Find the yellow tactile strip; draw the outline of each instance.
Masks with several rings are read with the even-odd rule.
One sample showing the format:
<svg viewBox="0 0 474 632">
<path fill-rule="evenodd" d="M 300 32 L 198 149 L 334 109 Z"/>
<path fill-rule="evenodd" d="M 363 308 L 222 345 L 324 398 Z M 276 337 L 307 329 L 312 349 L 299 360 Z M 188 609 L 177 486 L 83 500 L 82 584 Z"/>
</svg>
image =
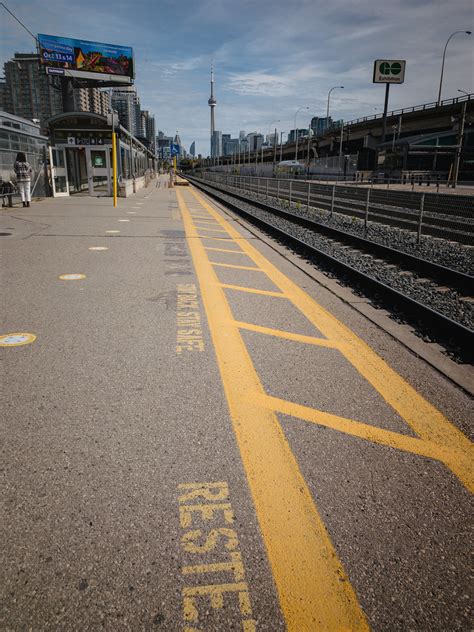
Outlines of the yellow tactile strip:
<svg viewBox="0 0 474 632">
<path fill-rule="evenodd" d="M 353 590 L 338 558 L 277 418 L 279 412 L 384 445 L 442 461 L 468 488 L 473 489 L 471 460 L 472 444 L 444 416 L 422 397 L 363 342 L 267 260 L 201 197 L 193 190 L 192 195 L 208 213 L 207 220 L 214 220 L 226 234 L 221 241 L 232 241 L 237 252 L 247 255 L 257 270 L 265 274 L 281 292 L 272 292 L 236 285 L 220 283 L 203 241 L 211 239 L 195 226 L 182 194 L 177 192 L 178 199 L 199 282 L 234 427 L 288 629 L 293 630 L 362 630 L 368 627 Z M 249 329 L 260 333 L 338 349 L 419 436 L 414 438 L 271 397 L 265 393 L 240 333 L 240 329 Z M 326 338 L 299 335 L 234 320 L 225 293 L 226 289 L 276 296 L 291 302 Z M 199 217 L 203 217 L 204 210 L 199 210 Z"/>
</svg>

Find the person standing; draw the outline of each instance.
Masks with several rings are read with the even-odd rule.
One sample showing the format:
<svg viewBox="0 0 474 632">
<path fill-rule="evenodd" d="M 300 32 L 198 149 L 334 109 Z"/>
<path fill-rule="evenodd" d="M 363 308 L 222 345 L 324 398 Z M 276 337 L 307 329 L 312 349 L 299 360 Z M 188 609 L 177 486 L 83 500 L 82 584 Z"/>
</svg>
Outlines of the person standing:
<svg viewBox="0 0 474 632">
<path fill-rule="evenodd" d="M 20 193 L 23 207 L 30 207 L 31 195 L 31 189 L 30 191 L 31 183 L 32 169 L 26 158 L 25 153 L 19 152 L 17 155 L 14 165 L 14 169 L 18 186 Z"/>
</svg>

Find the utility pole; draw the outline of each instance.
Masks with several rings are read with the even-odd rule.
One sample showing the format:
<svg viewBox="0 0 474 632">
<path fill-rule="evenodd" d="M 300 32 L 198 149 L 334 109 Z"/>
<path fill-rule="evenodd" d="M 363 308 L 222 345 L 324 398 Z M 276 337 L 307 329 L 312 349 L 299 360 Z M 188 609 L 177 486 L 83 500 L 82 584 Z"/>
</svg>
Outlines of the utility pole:
<svg viewBox="0 0 474 632">
<path fill-rule="evenodd" d="M 277 145 L 278 137 L 277 132 L 277 128 L 275 128 L 274 133 L 273 141 L 274 145 L 274 154 L 273 165 L 273 169 L 275 172 L 276 162 L 276 157 Z"/>
</svg>

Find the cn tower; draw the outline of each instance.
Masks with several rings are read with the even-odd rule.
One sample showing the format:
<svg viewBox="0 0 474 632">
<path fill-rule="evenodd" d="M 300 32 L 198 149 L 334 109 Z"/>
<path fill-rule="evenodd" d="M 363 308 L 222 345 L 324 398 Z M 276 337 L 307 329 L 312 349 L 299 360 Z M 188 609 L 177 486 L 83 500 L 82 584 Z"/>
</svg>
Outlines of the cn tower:
<svg viewBox="0 0 474 632">
<path fill-rule="evenodd" d="M 213 66 L 211 63 L 211 92 L 210 97 L 208 101 L 208 105 L 209 105 L 211 109 L 210 128 L 210 142 L 211 158 L 213 155 L 213 135 L 215 130 L 215 126 L 214 109 L 216 105 L 216 100 L 214 96 L 214 75 Z"/>
</svg>

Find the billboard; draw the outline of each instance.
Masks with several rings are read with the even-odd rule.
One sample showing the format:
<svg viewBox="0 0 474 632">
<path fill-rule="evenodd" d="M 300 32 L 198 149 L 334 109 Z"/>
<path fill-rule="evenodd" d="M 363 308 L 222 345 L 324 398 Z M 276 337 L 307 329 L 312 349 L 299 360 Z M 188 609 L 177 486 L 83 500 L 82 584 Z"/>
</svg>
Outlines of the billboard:
<svg viewBox="0 0 474 632">
<path fill-rule="evenodd" d="M 71 76 L 79 78 L 109 81 L 115 81 L 122 83 L 131 84 L 134 76 L 133 48 L 109 44 L 48 35 L 38 34 L 38 40 L 40 60 L 45 67 L 48 74 Z"/>
<path fill-rule="evenodd" d="M 400 84 L 404 82 L 406 60 L 375 60 L 374 64 L 373 83 L 396 83 Z"/>
</svg>

